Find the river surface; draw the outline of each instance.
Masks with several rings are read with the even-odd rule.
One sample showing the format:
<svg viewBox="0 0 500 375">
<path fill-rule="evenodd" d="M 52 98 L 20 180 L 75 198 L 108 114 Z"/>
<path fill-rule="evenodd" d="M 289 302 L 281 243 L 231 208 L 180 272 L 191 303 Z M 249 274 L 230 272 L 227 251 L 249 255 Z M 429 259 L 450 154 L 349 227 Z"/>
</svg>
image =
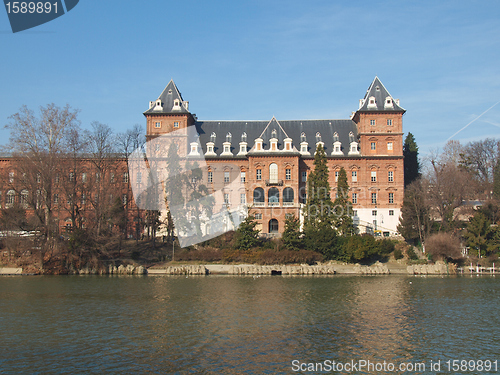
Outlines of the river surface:
<svg viewBox="0 0 500 375">
<path fill-rule="evenodd" d="M 490 373 L 498 373 L 500 346 L 500 279 L 493 277 L 333 276 L 329 277 L 153 276 L 108 277 L 104 276 L 36 276 L 32 277 L 0 277 L 0 374 L 75 374 L 80 373 L 143 374 L 197 373 L 224 374 L 324 373 L 347 373 L 354 364 L 353 373 L 390 373 L 392 363 L 396 373 L 420 374 L 439 373 L 484 373 L 490 360 Z"/>
</svg>

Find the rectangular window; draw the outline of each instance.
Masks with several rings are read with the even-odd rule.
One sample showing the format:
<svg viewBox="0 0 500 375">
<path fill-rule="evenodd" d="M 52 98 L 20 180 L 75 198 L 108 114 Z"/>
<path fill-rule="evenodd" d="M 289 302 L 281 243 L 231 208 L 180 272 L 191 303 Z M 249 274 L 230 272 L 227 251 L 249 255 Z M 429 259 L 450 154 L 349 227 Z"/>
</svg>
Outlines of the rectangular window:
<svg viewBox="0 0 500 375">
<path fill-rule="evenodd" d="M 301 172 L 302 176 L 302 182 L 306 182 L 307 180 L 307 173 L 308 172 L 305 171 Z"/>
<path fill-rule="evenodd" d="M 261 180 L 262 178 L 262 171 L 261 169 L 257 169 L 256 172 L 256 178 L 257 180 Z"/>
<path fill-rule="evenodd" d="M 224 193 L 224 204 L 229 204 L 229 195 L 228 193 Z"/>
<path fill-rule="evenodd" d="M 82 173 L 82 182 L 85 183 L 87 182 L 87 173 Z"/>
<path fill-rule="evenodd" d="M 371 142 L 371 150 L 376 150 L 376 142 Z"/>
<path fill-rule="evenodd" d="M 370 125 L 373 126 L 376 124 L 376 121 L 372 119 L 371 121 L 370 119 Z"/>
<path fill-rule="evenodd" d="M 387 124 L 388 126 L 392 126 L 393 125 L 392 120 L 393 119 L 387 119 Z"/>
<path fill-rule="evenodd" d="M 352 202 L 353 204 L 357 204 L 357 193 L 352 193 Z"/>
<path fill-rule="evenodd" d="M 377 216 L 377 211 L 376 210 L 372 210 L 372 216 Z"/>
<path fill-rule="evenodd" d="M 57 206 L 59 199 L 58 194 L 54 194 L 54 204 L 56 204 Z"/>
<path fill-rule="evenodd" d="M 373 204 L 377 204 L 377 193 L 371 193 L 371 203 Z"/>
<path fill-rule="evenodd" d="M 142 182 L 142 172 L 138 172 L 137 175 L 137 184 L 141 184 Z"/>
<path fill-rule="evenodd" d="M 393 175 L 393 171 L 388 171 L 388 180 L 389 182 L 393 182 L 394 180 Z"/>
<path fill-rule="evenodd" d="M 122 196 L 122 201 L 123 205 L 127 205 L 127 195 L 125 194 L 123 195 Z"/>
<path fill-rule="evenodd" d="M 352 182 L 357 182 L 357 171 L 352 171 Z"/>
<path fill-rule="evenodd" d="M 14 181 L 14 172 L 9 172 L 9 183 L 13 183 Z"/>
<path fill-rule="evenodd" d="M 387 142 L 387 149 L 388 151 L 392 151 L 393 149 L 393 142 Z"/>
<path fill-rule="evenodd" d="M 335 171 L 335 182 L 338 182 L 338 179 L 339 171 Z"/>
<path fill-rule="evenodd" d="M 246 194 L 244 193 L 240 193 L 240 204 L 246 204 Z"/>
<path fill-rule="evenodd" d="M 55 179 L 55 183 L 58 184 L 59 182 L 59 174 L 56 174 Z"/>
<path fill-rule="evenodd" d="M 72 172 L 70 172 L 69 175 L 69 181 L 73 182 L 75 179 L 74 173 Z"/>
<path fill-rule="evenodd" d="M 286 169 L 285 178 L 287 180 L 291 180 L 291 169 Z"/>
<path fill-rule="evenodd" d="M 81 200 L 81 204 L 84 205 L 86 204 L 86 195 L 84 194 L 82 194 Z"/>
<path fill-rule="evenodd" d="M 389 216 L 394 216 L 394 210 L 389 210 Z"/>
<path fill-rule="evenodd" d="M 213 181 L 213 173 L 212 171 L 208 171 L 208 183 L 212 183 Z"/>
<path fill-rule="evenodd" d="M 155 122 L 155 128 L 161 128 L 161 122 Z"/>
<path fill-rule="evenodd" d="M 116 174 L 112 173 L 110 175 L 110 181 L 111 183 L 115 183 L 115 175 Z"/>
<path fill-rule="evenodd" d="M 225 171 L 224 174 L 224 183 L 229 183 L 230 178 L 229 173 L 229 171 Z"/>
<path fill-rule="evenodd" d="M 123 183 L 128 183 L 129 181 L 129 176 L 128 172 L 124 172 L 126 173 L 123 173 Z"/>
<path fill-rule="evenodd" d="M 247 182 L 246 181 L 246 172 L 242 171 L 240 177 L 240 181 L 243 183 Z"/>
<path fill-rule="evenodd" d="M 371 182 L 376 182 L 376 176 L 377 172 L 375 171 L 371 171 Z"/>
<path fill-rule="evenodd" d="M 255 213 L 254 217 L 255 217 L 256 220 L 262 220 L 262 213 Z"/>
<path fill-rule="evenodd" d="M 392 204 L 394 203 L 394 193 L 389 193 L 389 203 Z"/>
<path fill-rule="evenodd" d="M 37 177 L 37 183 L 41 183 L 41 176 L 38 172 Z"/>
<path fill-rule="evenodd" d="M 179 122 L 174 122 L 174 128 L 179 128 Z"/>
</svg>

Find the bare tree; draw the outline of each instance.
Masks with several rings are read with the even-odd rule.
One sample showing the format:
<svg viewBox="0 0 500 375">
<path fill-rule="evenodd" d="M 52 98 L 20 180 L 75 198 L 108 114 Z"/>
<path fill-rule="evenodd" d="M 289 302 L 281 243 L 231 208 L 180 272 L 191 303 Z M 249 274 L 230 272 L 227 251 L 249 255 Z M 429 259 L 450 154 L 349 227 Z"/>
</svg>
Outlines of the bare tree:
<svg viewBox="0 0 500 375">
<path fill-rule="evenodd" d="M 472 175 L 483 185 L 484 191 L 490 191 L 493 182 L 494 168 L 500 156 L 500 141 L 492 138 L 488 138 L 481 141 L 471 142 L 465 146 L 461 155 L 460 165 L 464 168 L 471 172 Z"/>
<path fill-rule="evenodd" d="M 50 238 L 57 228 L 53 219 L 53 198 L 55 178 L 59 171 L 61 160 L 67 150 L 66 137 L 69 130 L 78 124 L 77 116 L 78 112 L 67 105 L 63 108 L 58 107 L 54 104 L 40 107 L 38 116 L 25 105 L 16 113 L 10 117 L 11 121 L 6 127 L 11 133 L 8 146 L 18 158 L 15 166 L 19 187 L 28 191 L 30 197 L 26 203 L 33 208 L 39 220 L 41 229 L 46 239 Z"/>
<path fill-rule="evenodd" d="M 116 159 L 114 154 L 113 139 L 113 134 L 111 128 L 107 125 L 96 122 L 92 122 L 92 131 L 88 134 L 90 159 L 95 171 L 92 180 L 93 197 L 91 203 L 94 209 L 95 219 L 95 228 L 97 237 L 103 233 L 103 225 L 107 219 L 106 217 L 110 210 L 114 202 L 114 197 L 107 195 L 110 191 L 110 175 L 116 166 Z"/>
</svg>

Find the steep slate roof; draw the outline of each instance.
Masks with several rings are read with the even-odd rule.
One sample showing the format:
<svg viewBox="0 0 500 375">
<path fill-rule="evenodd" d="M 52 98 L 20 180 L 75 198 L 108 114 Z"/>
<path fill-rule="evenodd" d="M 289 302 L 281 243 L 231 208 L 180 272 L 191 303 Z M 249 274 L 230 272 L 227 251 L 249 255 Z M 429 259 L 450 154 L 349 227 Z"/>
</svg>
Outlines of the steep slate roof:
<svg viewBox="0 0 500 375">
<path fill-rule="evenodd" d="M 219 156 L 222 151 L 222 145 L 226 140 L 226 136 L 229 131 L 232 136 L 231 151 L 235 157 L 239 150 L 239 142 L 244 131 L 247 135 L 248 151 L 253 147 L 255 139 L 261 137 L 263 140 L 263 146 L 264 150 L 268 150 L 270 146 L 269 140 L 274 129 L 277 131 L 278 147 L 281 151 L 284 146 L 284 139 L 288 137 L 292 139 L 292 145 L 296 152 L 300 150 L 301 134 L 305 133 L 311 155 L 314 155 L 316 144 L 316 134 L 318 131 L 321 135 L 321 140 L 324 144 L 327 155 L 330 155 L 333 149 L 333 136 L 336 131 L 339 136 L 339 140 L 342 144 L 342 151 L 346 157 L 349 150 L 349 133 L 352 132 L 356 141 L 358 137 L 356 124 L 351 120 L 293 120 L 277 121 L 274 117 L 269 121 L 197 121 L 195 125 L 200 138 L 199 138 L 204 154 L 206 151 L 206 143 L 210 141 L 210 137 L 213 131 L 216 135 L 216 138 L 214 150 Z"/>
<path fill-rule="evenodd" d="M 358 112 L 372 112 L 376 111 L 395 112 L 405 112 L 406 110 L 399 106 L 382 83 L 378 77 L 375 77 L 374 81 L 372 82 L 365 95 L 363 104 L 358 110 Z M 385 108 L 384 104 L 387 97 L 391 98 L 393 102 L 393 108 Z M 375 98 L 376 108 L 368 107 L 369 100 L 368 99 L 373 96 Z"/>
<path fill-rule="evenodd" d="M 182 97 L 173 80 L 170 81 L 161 94 L 158 98 L 162 101 L 163 109 L 161 110 L 154 110 L 154 106 L 146 111 L 145 110 L 144 114 L 161 114 L 184 113 L 190 113 L 183 105 L 183 101 Z M 180 103 L 180 109 L 176 110 L 173 110 L 174 102 L 175 99 L 179 99 Z"/>
</svg>

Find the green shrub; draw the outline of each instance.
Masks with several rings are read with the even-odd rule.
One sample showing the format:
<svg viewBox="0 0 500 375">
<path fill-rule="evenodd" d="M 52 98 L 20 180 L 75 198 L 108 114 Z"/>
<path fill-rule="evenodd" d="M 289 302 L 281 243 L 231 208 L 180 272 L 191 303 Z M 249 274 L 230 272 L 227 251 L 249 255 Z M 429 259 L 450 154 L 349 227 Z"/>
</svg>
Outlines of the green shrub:
<svg viewBox="0 0 500 375">
<path fill-rule="evenodd" d="M 403 258 L 403 254 L 401 250 L 398 248 L 394 250 L 393 255 L 396 260 L 401 259 Z"/>
</svg>

